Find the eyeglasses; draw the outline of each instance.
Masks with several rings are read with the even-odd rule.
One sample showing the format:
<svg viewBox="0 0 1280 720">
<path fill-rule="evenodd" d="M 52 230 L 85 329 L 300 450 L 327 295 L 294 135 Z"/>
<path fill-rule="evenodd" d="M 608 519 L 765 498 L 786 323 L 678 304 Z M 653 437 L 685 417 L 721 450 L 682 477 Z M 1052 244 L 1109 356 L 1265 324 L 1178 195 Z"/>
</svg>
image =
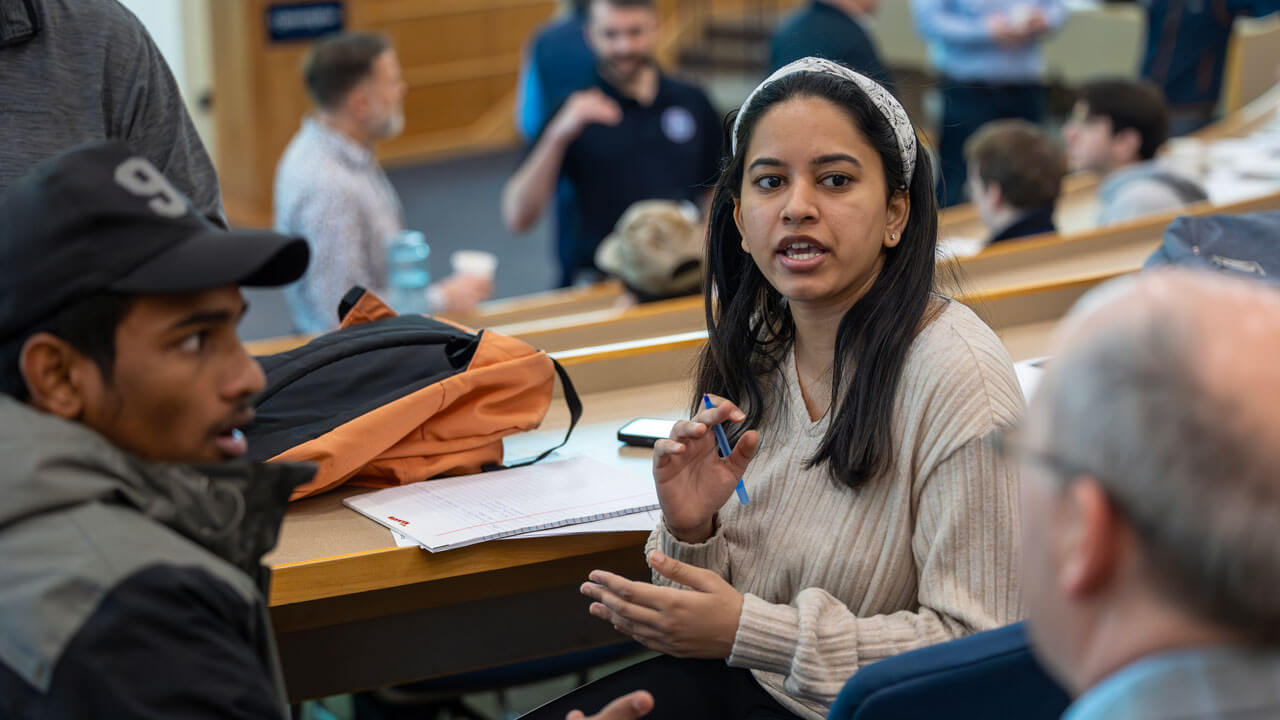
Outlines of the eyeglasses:
<svg viewBox="0 0 1280 720">
<path fill-rule="evenodd" d="M 1097 477 L 1097 473 L 1082 465 L 1066 459 L 1050 451 L 1033 448 L 1026 442 L 1022 425 L 1011 425 L 998 428 L 988 435 L 987 440 L 992 447 L 1002 458 L 1037 466 L 1062 480 L 1069 480 L 1086 475 Z"/>
<path fill-rule="evenodd" d="M 987 436 L 987 441 L 1001 457 L 1024 464 L 1036 466 L 1051 476 L 1060 490 L 1064 490 L 1078 480 L 1091 478 L 1095 480 L 1116 512 L 1133 523 L 1138 516 L 1130 512 L 1130 507 L 1116 492 L 1116 488 L 1106 475 L 1074 462 L 1050 451 L 1032 448 L 1025 440 L 1022 428 L 1018 425 L 998 427 Z"/>
</svg>

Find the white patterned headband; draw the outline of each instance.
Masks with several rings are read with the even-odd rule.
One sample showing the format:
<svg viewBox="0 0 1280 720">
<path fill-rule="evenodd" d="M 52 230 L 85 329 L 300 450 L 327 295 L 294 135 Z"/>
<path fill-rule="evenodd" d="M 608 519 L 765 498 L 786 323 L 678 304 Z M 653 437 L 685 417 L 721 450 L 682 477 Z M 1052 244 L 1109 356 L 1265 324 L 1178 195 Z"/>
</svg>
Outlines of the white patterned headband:
<svg viewBox="0 0 1280 720">
<path fill-rule="evenodd" d="M 877 82 L 842 65 L 828 60 L 814 57 L 807 57 L 791 63 L 777 70 L 753 90 L 742 105 L 734 123 L 731 140 L 732 152 L 737 152 L 739 128 L 742 118 L 758 95 L 764 88 L 786 76 L 802 72 L 813 72 L 827 74 L 854 82 L 868 97 L 889 123 L 895 135 L 901 156 L 907 185 L 911 183 L 914 171 L 917 139 L 914 129 L 899 101 Z"/>
</svg>

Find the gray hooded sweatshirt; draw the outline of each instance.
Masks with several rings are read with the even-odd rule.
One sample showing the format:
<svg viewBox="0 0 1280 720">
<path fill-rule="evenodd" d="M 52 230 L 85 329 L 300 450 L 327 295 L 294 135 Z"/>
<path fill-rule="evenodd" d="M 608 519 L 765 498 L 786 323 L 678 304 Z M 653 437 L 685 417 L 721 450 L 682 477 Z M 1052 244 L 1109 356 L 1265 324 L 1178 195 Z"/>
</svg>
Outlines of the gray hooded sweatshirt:
<svg viewBox="0 0 1280 720">
<path fill-rule="evenodd" d="M 79 718 L 287 718 L 287 704 L 265 600 L 268 571 L 260 565 L 261 556 L 274 545 L 290 491 L 313 474 L 309 467 L 232 463 L 202 468 L 148 463 L 130 456 L 84 426 L 57 418 L 0 395 L 0 554 L 0 717 Z"/>
</svg>

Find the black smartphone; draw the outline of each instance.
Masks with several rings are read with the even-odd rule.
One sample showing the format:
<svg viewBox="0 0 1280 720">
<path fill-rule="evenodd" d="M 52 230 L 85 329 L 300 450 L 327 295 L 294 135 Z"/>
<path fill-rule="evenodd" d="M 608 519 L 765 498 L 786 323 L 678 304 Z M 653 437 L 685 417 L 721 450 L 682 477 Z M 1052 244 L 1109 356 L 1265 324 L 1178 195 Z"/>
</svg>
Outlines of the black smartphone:
<svg viewBox="0 0 1280 720">
<path fill-rule="evenodd" d="M 677 420 L 646 418 L 639 418 L 629 422 L 617 431 L 618 440 L 629 445 L 648 447 L 653 447 L 657 440 L 669 437 L 671 431 Z"/>
</svg>

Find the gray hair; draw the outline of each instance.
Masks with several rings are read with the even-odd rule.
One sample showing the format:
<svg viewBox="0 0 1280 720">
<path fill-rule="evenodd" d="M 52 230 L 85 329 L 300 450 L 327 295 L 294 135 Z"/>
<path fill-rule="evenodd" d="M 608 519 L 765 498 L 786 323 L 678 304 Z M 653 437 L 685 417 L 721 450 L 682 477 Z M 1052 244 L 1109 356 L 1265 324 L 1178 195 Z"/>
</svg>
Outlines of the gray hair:
<svg viewBox="0 0 1280 720">
<path fill-rule="evenodd" d="M 1252 435 L 1234 402 L 1208 390 L 1195 363 L 1198 334 L 1175 316 L 1145 314 L 1116 322 L 1058 358 L 1054 384 L 1040 388 L 1047 408 L 1049 452 L 1065 465 L 1086 470 L 1098 480 L 1139 536 L 1152 576 L 1169 600 L 1208 620 L 1262 642 L 1280 639 L 1280 489 L 1276 450 Z"/>
</svg>

